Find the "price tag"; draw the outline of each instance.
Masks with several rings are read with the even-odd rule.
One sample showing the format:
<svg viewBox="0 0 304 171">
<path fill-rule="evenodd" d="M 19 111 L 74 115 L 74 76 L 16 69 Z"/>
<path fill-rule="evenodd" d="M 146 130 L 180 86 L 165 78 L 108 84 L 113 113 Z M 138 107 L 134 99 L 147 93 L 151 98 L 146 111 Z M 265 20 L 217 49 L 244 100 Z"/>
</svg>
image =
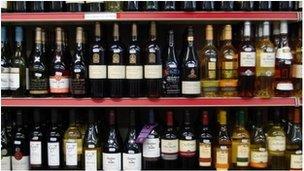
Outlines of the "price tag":
<svg viewBox="0 0 304 171">
<path fill-rule="evenodd" d="M 97 20 L 116 20 L 117 18 L 117 14 L 115 13 L 107 12 L 103 12 L 101 13 L 85 13 L 84 18 L 86 20 L 94 21 Z"/>
</svg>

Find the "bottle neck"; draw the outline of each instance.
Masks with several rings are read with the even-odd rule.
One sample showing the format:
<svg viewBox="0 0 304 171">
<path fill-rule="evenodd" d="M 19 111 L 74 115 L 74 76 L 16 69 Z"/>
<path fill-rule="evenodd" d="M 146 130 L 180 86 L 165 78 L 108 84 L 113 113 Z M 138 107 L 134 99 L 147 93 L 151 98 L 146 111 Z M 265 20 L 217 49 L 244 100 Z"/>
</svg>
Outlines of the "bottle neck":
<svg viewBox="0 0 304 171">
<path fill-rule="evenodd" d="M 207 45 L 209 46 L 213 46 L 213 40 L 206 40 Z"/>
</svg>

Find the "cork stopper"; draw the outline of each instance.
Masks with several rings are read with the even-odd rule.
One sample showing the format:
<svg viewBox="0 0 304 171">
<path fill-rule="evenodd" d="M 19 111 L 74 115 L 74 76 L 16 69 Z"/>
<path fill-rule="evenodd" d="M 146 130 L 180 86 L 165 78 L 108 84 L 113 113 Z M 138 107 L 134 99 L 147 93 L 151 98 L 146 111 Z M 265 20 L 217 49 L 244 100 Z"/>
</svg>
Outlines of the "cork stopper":
<svg viewBox="0 0 304 171">
<path fill-rule="evenodd" d="M 219 113 L 219 119 L 218 120 L 221 125 L 225 125 L 227 122 L 227 112 L 223 110 L 222 109 Z"/>
<path fill-rule="evenodd" d="M 41 38 L 42 40 L 42 29 L 40 27 L 36 27 L 35 32 L 36 32 L 35 37 L 35 43 L 41 43 L 42 42 Z"/>
<path fill-rule="evenodd" d="M 207 25 L 206 28 L 206 40 L 213 40 L 213 29 L 212 25 Z"/>
<path fill-rule="evenodd" d="M 62 37 L 63 39 L 62 34 L 62 29 L 59 27 L 57 27 L 56 30 L 56 44 L 62 44 Z"/>
<path fill-rule="evenodd" d="M 100 37 L 101 35 L 100 22 L 96 22 L 95 25 L 95 35 L 96 37 Z"/>
<path fill-rule="evenodd" d="M 76 43 L 82 43 L 83 41 L 83 28 L 81 27 L 77 27 L 76 30 Z"/>
<path fill-rule="evenodd" d="M 132 37 L 137 37 L 137 26 L 134 22 L 132 25 Z"/>
<path fill-rule="evenodd" d="M 231 40 L 232 38 L 232 29 L 231 25 L 226 25 L 224 29 L 224 35 L 223 39 L 226 40 Z"/>
<path fill-rule="evenodd" d="M 155 22 L 151 22 L 150 30 L 150 34 L 151 36 L 156 37 L 156 23 Z"/>
</svg>

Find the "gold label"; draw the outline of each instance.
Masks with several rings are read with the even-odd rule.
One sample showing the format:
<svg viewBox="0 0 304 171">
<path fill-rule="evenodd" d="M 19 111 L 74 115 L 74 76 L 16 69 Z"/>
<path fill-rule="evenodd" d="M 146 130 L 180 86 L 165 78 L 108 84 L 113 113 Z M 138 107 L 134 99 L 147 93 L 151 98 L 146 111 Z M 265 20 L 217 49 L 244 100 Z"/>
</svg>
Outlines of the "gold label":
<svg viewBox="0 0 304 171">
<path fill-rule="evenodd" d="M 216 62 L 208 62 L 208 69 L 211 70 L 215 70 L 216 68 Z"/>
<path fill-rule="evenodd" d="M 129 59 L 129 63 L 132 64 L 136 64 L 136 55 L 134 54 L 130 54 Z"/>
<path fill-rule="evenodd" d="M 229 154 L 228 152 L 228 148 L 225 149 L 219 148 L 216 150 L 216 163 L 219 164 L 228 164 L 228 157 L 229 159 L 228 155 Z"/>
<path fill-rule="evenodd" d="M 216 71 L 212 70 L 214 71 L 210 71 L 209 69 L 208 74 L 208 78 L 211 79 L 216 79 Z"/>
<path fill-rule="evenodd" d="M 153 53 L 149 53 L 148 60 L 149 58 L 149 63 L 156 63 L 156 55 Z"/>
<path fill-rule="evenodd" d="M 114 53 L 112 57 L 112 63 L 114 64 L 118 64 L 120 61 L 120 55 L 116 53 Z"/>
<path fill-rule="evenodd" d="M 94 53 L 92 59 L 93 57 L 93 63 L 99 63 L 100 62 L 99 58 L 100 60 L 99 55 L 100 54 Z"/>
<path fill-rule="evenodd" d="M 211 144 L 209 143 L 200 143 L 199 146 L 199 165 L 202 166 L 211 166 Z"/>
</svg>

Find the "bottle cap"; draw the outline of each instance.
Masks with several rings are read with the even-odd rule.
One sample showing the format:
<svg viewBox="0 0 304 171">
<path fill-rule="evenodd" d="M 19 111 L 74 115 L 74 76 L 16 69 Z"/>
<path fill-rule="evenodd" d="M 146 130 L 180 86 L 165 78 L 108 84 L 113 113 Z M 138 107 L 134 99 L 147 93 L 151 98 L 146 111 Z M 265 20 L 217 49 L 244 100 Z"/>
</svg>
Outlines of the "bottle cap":
<svg viewBox="0 0 304 171">
<path fill-rule="evenodd" d="M 41 43 L 42 41 L 42 29 L 40 27 L 36 27 L 35 32 L 35 43 Z"/>
<path fill-rule="evenodd" d="M 206 28 L 206 40 L 213 40 L 213 29 L 212 25 L 207 25 Z"/>
<path fill-rule="evenodd" d="M 288 25 L 287 21 L 281 21 L 280 26 L 280 33 L 283 34 L 287 34 L 288 32 Z"/>
<path fill-rule="evenodd" d="M 135 112 L 132 108 L 130 111 L 130 115 L 129 122 L 131 126 L 135 126 L 135 119 L 136 115 L 135 117 Z"/>
<path fill-rule="evenodd" d="M 156 23 L 155 22 L 151 22 L 150 31 L 150 35 L 156 37 Z"/>
<path fill-rule="evenodd" d="M 95 35 L 96 37 L 100 37 L 101 35 L 100 22 L 96 22 L 95 25 Z"/>
<path fill-rule="evenodd" d="M 166 116 L 167 127 L 168 126 L 173 126 L 173 112 L 171 111 L 167 111 Z"/>
<path fill-rule="evenodd" d="M 83 43 L 83 35 L 84 37 L 83 32 L 83 28 L 81 27 L 77 27 L 76 30 L 76 43 Z"/>
<path fill-rule="evenodd" d="M 18 26 L 15 28 L 15 41 L 18 42 L 22 42 L 23 40 L 23 31 L 22 27 Z"/>
<path fill-rule="evenodd" d="M 22 119 L 23 121 L 22 111 L 20 110 L 18 110 L 16 114 L 16 125 L 20 126 L 24 126 L 23 125 Z"/>
<path fill-rule="evenodd" d="M 224 35 L 223 40 L 231 40 L 232 38 L 232 29 L 231 25 L 226 25 L 224 29 Z"/>
<path fill-rule="evenodd" d="M 51 123 L 54 123 L 52 124 L 57 123 L 57 118 L 58 120 L 57 116 L 58 118 L 58 110 L 56 109 L 52 109 L 51 112 Z"/>
<path fill-rule="evenodd" d="M 184 117 L 184 124 L 191 124 L 190 114 L 189 110 L 185 110 Z"/>
<path fill-rule="evenodd" d="M 89 109 L 88 119 L 89 123 L 94 123 L 95 122 L 95 118 L 94 111 L 93 109 Z"/>
<path fill-rule="evenodd" d="M 154 124 L 155 122 L 155 118 L 153 109 L 150 109 L 149 112 L 149 124 Z"/>
<path fill-rule="evenodd" d="M 209 122 L 208 111 L 203 111 L 201 115 L 201 124 L 205 126 L 209 125 Z"/>
<path fill-rule="evenodd" d="M 263 37 L 263 25 L 261 22 L 258 26 L 258 36 L 259 38 Z"/>
<path fill-rule="evenodd" d="M 267 36 L 265 37 L 269 36 L 269 34 L 270 26 L 268 21 L 264 21 L 266 22 L 263 22 L 263 36 Z"/>
<path fill-rule="evenodd" d="M 119 39 L 119 27 L 117 23 L 115 23 L 113 27 L 115 28 L 113 28 L 114 32 L 113 30 L 113 36 L 115 39 Z"/>
<path fill-rule="evenodd" d="M 41 40 L 42 44 L 45 44 L 46 37 L 46 33 L 44 29 L 42 29 L 41 36 Z"/>
<path fill-rule="evenodd" d="M 220 110 L 219 115 L 219 119 L 218 120 L 221 125 L 225 125 L 227 122 L 227 115 L 226 117 L 227 113 L 225 110 Z"/>
<path fill-rule="evenodd" d="M 56 27 L 56 44 L 62 44 L 62 37 L 63 39 L 62 34 L 62 29 L 60 27 Z"/>
<path fill-rule="evenodd" d="M 274 22 L 273 25 L 273 35 L 279 35 L 280 33 L 280 23 L 278 22 Z"/>
<path fill-rule="evenodd" d="M 75 109 L 70 109 L 69 114 L 69 119 L 70 123 L 75 123 L 76 121 L 76 113 Z"/>
<path fill-rule="evenodd" d="M 248 21 L 247 20 L 244 24 L 244 36 L 249 37 L 251 36 L 251 23 Z"/>
<path fill-rule="evenodd" d="M 33 115 L 34 123 L 39 123 L 40 121 L 40 110 L 38 109 L 34 109 Z"/>
<path fill-rule="evenodd" d="M 132 37 L 137 37 L 137 26 L 134 22 L 132 25 Z"/>
</svg>

